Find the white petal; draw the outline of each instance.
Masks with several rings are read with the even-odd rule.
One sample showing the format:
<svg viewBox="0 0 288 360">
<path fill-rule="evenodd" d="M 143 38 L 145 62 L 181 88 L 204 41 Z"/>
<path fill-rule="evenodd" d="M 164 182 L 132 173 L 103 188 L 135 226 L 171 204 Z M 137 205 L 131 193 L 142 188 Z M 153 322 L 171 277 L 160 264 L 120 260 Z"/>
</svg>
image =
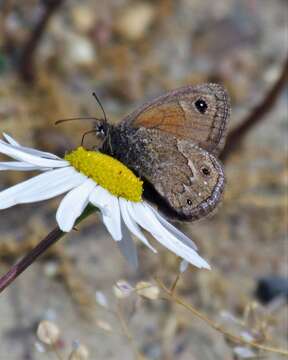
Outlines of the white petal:
<svg viewBox="0 0 288 360">
<path fill-rule="evenodd" d="M 121 228 L 123 236 L 121 240 L 117 242 L 118 247 L 124 257 L 128 262 L 132 269 L 136 270 L 138 267 L 138 262 L 137 249 L 132 239 L 130 234 L 123 221 L 122 219 L 121 224 Z"/>
<path fill-rule="evenodd" d="M 27 171 L 36 170 L 49 170 L 46 168 L 39 168 L 39 166 L 32 165 L 28 163 L 15 161 L 10 161 L 8 162 L 0 162 L 0 171 L 7 170 Z"/>
<path fill-rule="evenodd" d="M 186 245 L 197 251 L 197 245 L 188 237 L 178 229 L 170 223 L 162 216 L 151 206 L 147 204 L 147 206 L 149 206 L 156 216 L 157 218 L 160 222 L 167 230 L 173 234 L 181 241 Z"/>
<path fill-rule="evenodd" d="M 56 215 L 56 219 L 60 229 L 65 232 L 69 232 L 73 227 L 76 220 L 82 213 L 88 204 L 89 202 L 89 196 L 92 190 L 97 186 L 95 182 L 90 179 L 86 179 L 81 185 L 77 187 L 72 190 L 64 197 L 59 206 Z"/>
<path fill-rule="evenodd" d="M 7 142 L 12 145 L 16 146 L 20 146 L 18 147 L 22 146 L 14 139 L 8 134 L 4 132 L 3 131 L 3 135 Z"/>
<path fill-rule="evenodd" d="M 119 241 L 122 239 L 120 211 L 118 198 L 109 193 L 108 191 L 100 186 L 97 186 L 94 190 L 90 195 L 90 201 L 93 205 L 101 210 L 103 222 L 114 240 Z"/>
<path fill-rule="evenodd" d="M 37 155 L 31 154 L 26 152 L 25 150 L 23 151 L 19 147 L 5 143 L 4 141 L 0 140 L 0 152 L 17 160 L 23 161 L 29 163 L 33 165 L 37 165 L 41 167 L 44 167 L 55 168 L 68 166 L 69 164 L 67 161 L 60 159 L 59 160 L 49 159 L 44 158 Z"/>
<path fill-rule="evenodd" d="M 179 269 L 180 273 L 184 273 L 187 269 L 189 265 L 189 264 L 186 260 L 182 260 L 180 264 Z"/>
<path fill-rule="evenodd" d="M 131 202 L 127 201 L 126 199 L 120 198 L 119 200 L 120 208 L 123 220 L 125 224 L 131 233 L 133 234 L 154 252 L 157 253 L 157 250 L 153 247 L 152 246 L 146 238 L 137 224 L 134 220 L 133 215 L 129 215 L 131 214 L 129 213 L 134 211 L 131 205 Z"/>
<path fill-rule="evenodd" d="M 0 192 L 0 209 L 4 209 L 20 203 L 30 203 L 40 201 L 51 198 L 66 192 L 75 187 L 80 185 L 86 178 L 83 174 L 78 173 L 73 167 L 67 167 L 61 169 L 51 170 L 18 184 Z"/>
<path fill-rule="evenodd" d="M 3 135 L 7 142 L 12 145 L 19 148 L 23 151 L 31 154 L 38 155 L 38 156 L 53 159 L 60 159 L 57 155 L 47 152 L 40 151 L 32 148 L 22 146 L 14 139 L 9 135 L 7 133 L 3 133 Z"/>
<path fill-rule="evenodd" d="M 136 222 L 142 227 L 151 233 L 162 245 L 166 247 L 180 257 L 184 259 L 190 263 L 200 268 L 210 269 L 209 264 L 202 258 L 197 254 L 197 252 L 186 245 L 164 227 L 162 225 L 153 212 L 149 206 L 143 202 L 141 203 L 133 203 L 132 205 L 134 209 L 133 215 Z"/>
</svg>

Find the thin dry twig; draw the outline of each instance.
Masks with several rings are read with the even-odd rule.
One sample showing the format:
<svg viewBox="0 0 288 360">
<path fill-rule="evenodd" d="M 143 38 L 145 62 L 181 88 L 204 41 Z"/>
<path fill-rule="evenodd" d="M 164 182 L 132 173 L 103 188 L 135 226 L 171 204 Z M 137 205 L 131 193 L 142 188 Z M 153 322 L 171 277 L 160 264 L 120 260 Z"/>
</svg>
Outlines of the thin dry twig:
<svg viewBox="0 0 288 360">
<path fill-rule="evenodd" d="M 288 351 L 278 348 L 268 346 L 257 343 L 252 341 L 248 341 L 244 339 L 229 332 L 221 327 L 221 326 L 210 319 L 204 314 L 199 311 L 176 294 L 175 293 L 175 289 L 173 292 L 162 283 L 161 279 L 155 279 L 159 286 L 164 292 L 168 296 L 164 299 L 168 300 L 167 299 L 180 305 L 189 311 L 194 315 L 203 321 L 207 323 L 210 327 L 223 334 L 226 338 L 235 343 L 244 345 L 252 347 L 261 350 L 274 353 L 288 357 Z"/>
<path fill-rule="evenodd" d="M 43 35 L 51 18 L 56 12 L 62 4 L 64 0 L 45 0 L 43 3 L 44 8 L 43 13 L 38 22 L 32 32 L 26 43 L 24 44 L 22 54 L 19 60 L 19 70 L 18 68 L 20 78 L 27 83 L 34 83 L 36 74 L 35 69 L 35 55 L 38 48 Z"/>
<path fill-rule="evenodd" d="M 10 12 L 12 8 L 13 4 L 13 0 L 3 0 L 0 4 L 0 33 L 2 34 L 2 38 L 5 38 L 5 20 L 7 16 Z M 0 45 L 2 45 L 1 43 Z"/>
<path fill-rule="evenodd" d="M 288 79 L 288 56 L 285 61 L 280 74 L 278 78 L 264 97 L 262 101 L 248 114 L 247 118 L 244 119 L 239 126 L 232 130 L 228 135 L 227 139 L 226 144 L 219 158 L 223 161 L 227 160 L 239 147 L 246 136 L 252 128 L 264 119 L 264 115 L 270 111 L 287 83 Z"/>
<path fill-rule="evenodd" d="M 137 358 L 138 359 L 143 359 L 143 357 L 141 353 L 138 349 L 137 345 L 125 319 L 123 315 L 123 313 L 120 302 L 118 302 L 117 307 L 117 311 L 116 309 L 115 315 L 118 319 L 122 330 L 125 335 L 127 338 L 131 346 L 132 347 Z"/>
</svg>

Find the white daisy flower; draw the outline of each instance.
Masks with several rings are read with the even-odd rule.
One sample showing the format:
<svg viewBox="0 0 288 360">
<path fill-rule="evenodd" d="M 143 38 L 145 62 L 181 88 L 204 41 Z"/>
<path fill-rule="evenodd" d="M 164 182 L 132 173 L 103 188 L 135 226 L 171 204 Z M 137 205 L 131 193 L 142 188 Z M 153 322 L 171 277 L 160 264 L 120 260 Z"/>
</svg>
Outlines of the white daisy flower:
<svg viewBox="0 0 288 360">
<path fill-rule="evenodd" d="M 56 218 L 59 228 L 64 232 L 69 232 L 73 227 L 76 221 L 86 208 L 90 204 L 99 209 L 102 215 L 103 222 L 112 237 L 117 243 L 122 252 L 132 265 L 137 266 L 137 257 L 135 245 L 131 238 L 130 233 L 134 235 L 154 252 L 157 252 L 147 239 L 142 230 L 146 230 L 164 246 L 187 262 L 199 268 L 211 269 L 209 264 L 198 255 L 196 245 L 185 235 L 171 224 L 150 205 L 142 199 L 142 181 L 130 170 L 117 160 L 99 152 L 86 150 L 80 147 L 68 154 L 62 159 L 53 154 L 22 146 L 7 134 L 3 134 L 6 141 L 0 139 L 0 152 L 12 158 L 17 161 L 0 162 L 0 170 L 16 170 L 20 171 L 39 170 L 41 174 L 4 190 L 0 191 L 0 209 L 5 209 L 18 204 L 29 203 L 45 200 L 66 193 L 59 206 L 56 214 Z"/>
</svg>

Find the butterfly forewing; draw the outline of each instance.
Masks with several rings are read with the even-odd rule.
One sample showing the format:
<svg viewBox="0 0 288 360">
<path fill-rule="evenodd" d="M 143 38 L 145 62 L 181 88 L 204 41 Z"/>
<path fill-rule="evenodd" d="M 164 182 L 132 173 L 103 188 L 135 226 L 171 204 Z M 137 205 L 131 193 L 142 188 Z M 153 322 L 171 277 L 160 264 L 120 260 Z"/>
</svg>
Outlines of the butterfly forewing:
<svg viewBox="0 0 288 360">
<path fill-rule="evenodd" d="M 215 84 L 205 84 L 198 86 L 188 86 L 177 89 L 167 93 L 144 105 L 129 115 L 123 120 L 127 125 L 138 128 L 143 127 L 157 129 L 164 132 L 169 133 L 179 138 L 189 139 L 195 144 L 215 154 L 219 154 L 223 147 L 227 131 L 227 123 L 230 110 L 230 106 L 228 96 L 226 91 L 221 85 Z"/>
</svg>

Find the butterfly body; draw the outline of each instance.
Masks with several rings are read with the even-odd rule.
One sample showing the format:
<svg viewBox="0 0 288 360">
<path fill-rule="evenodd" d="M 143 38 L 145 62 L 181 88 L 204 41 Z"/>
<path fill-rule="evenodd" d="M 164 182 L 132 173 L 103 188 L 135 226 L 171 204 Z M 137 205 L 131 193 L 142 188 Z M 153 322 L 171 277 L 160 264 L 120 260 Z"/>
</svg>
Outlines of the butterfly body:
<svg viewBox="0 0 288 360">
<path fill-rule="evenodd" d="M 227 127 L 227 119 L 229 111 L 229 103 L 226 92 L 220 85 L 210 84 L 194 87 L 188 86 L 168 93 L 144 105 L 129 115 L 117 125 L 106 124 L 101 151 L 110 154 L 125 164 L 144 180 L 144 197 L 157 204 L 160 210 L 175 219 L 192 221 L 204 217 L 214 209 L 220 201 L 224 186 L 224 172 L 222 166 L 216 156 L 223 148 Z"/>
</svg>

